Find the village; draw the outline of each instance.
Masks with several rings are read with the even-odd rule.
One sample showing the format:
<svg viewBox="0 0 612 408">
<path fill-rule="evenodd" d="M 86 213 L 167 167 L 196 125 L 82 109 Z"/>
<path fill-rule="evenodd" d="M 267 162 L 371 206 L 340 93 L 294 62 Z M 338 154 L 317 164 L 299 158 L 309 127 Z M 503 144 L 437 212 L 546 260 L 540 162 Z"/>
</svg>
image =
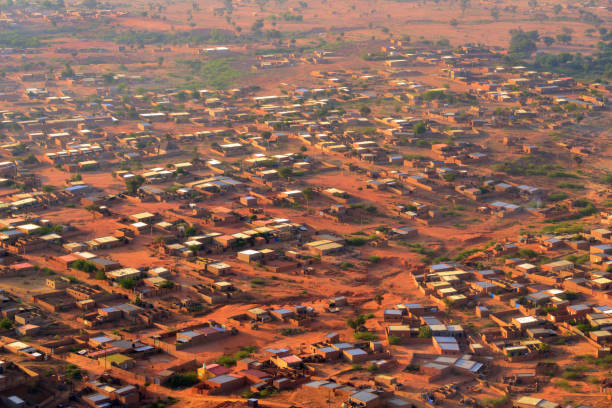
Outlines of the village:
<svg viewBox="0 0 612 408">
<path fill-rule="evenodd" d="M 397 37 L 371 40 L 357 62 L 345 40 L 311 48 L 256 31 L 260 42 L 211 41 L 199 46 L 168 43 L 115 44 L 107 39 L 78 40 L 57 36 L 57 41 L 0 46 L 0 407 L 383 407 L 604 408 L 612 403 L 612 154 L 609 107 L 612 84 L 510 60 L 509 56 L 520 42 L 530 57 L 531 31 L 514 30 L 509 48 L 468 41 L 428 41 Z M 122 27 L 140 20 L 168 24 L 151 3 L 148 14 L 95 2 L 90 7 L 0 6 L 0 28 L 111 24 Z M 188 87 L 158 79 L 170 70 L 176 59 L 176 78 L 190 64 L 203 72 L 218 64 L 211 87 Z M 228 2 L 238 17 L 261 12 L 252 1 Z M 217 20 L 232 15 L 226 2 L 208 8 Z M 237 69 L 250 73 L 244 82 L 219 83 Z M 278 28 L 300 18 L 287 14 L 264 22 Z M 58 69 L 49 68 L 56 54 L 72 58 Z M 304 5 L 292 2 L 291 13 L 311 13 Z M 146 59 L 141 70 L 119 68 Z M 610 6 L 596 12 L 609 23 Z M 97 69 L 98 58 L 113 70 Z M 554 1 L 540 6 L 551 13 Z M 559 14 L 576 12 L 567 6 Z"/>
</svg>

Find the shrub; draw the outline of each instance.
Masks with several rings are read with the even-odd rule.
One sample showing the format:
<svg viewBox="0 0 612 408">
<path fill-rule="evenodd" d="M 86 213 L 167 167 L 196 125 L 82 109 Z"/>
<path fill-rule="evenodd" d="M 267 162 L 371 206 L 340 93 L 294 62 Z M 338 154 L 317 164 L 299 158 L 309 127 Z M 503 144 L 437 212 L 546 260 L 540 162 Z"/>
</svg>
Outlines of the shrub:
<svg viewBox="0 0 612 408">
<path fill-rule="evenodd" d="M 347 245 L 352 246 L 362 246 L 368 243 L 368 238 L 362 237 L 350 237 L 346 239 L 346 241 Z"/>
<path fill-rule="evenodd" d="M 91 273 L 96 271 L 97 269 L 93 263 L 89 261 L 80 259 L 78 260 L 77 260 L 72 263 L 72 267 L 76 269 L 87 273 Z"/>
<path fill-rule="evenodd" d="M 65 376 L 70 380 L 78 380 L 82 379 L 82 374 L 81 369 L 77 366 L 73 364 L 68 364 L 65 369 Z"/>
<path fill-rule="evenodd" d="M 505 394 L 505 395 L 499 398 L 486 398 L 482 400 L 483 405 L 487 407 L 491 407 L 495 408 L 500 407 L 506 404 L 510 399 L 508 394 Z"/>
<path fill-rule="evenodd" d="M 392 336 L 388 336 L 388 341 L 390 345 L 396 345 L 400 343 L 400 337 L 390 335 Z"/>
<path fill-rule="evenodd" d="M 421 326 L 419 329 L 418 337 L 421 338 L 431 338 L 432 336 L 432 331 L 430 327 L 428 326 Z"/>
<path fill-rule="evenodd" d="M 169 377 L 166 384 L 169 388 L 174 389 L 178 389 L 187 388 L 192 386 L 198 383 L 197 372 L 188 372 L 186 373 L 176 373 Z"/>
<path fill-rule="evenodd" d="M 379 256 L 373 255 L 368 258 L 369 262 L 374 263 L 379 263 L 381 261 L 381 257 Z"/>
<path fill-rule="evenodd" d="M 128 277 L 130 278 L 126 278 L 119 281 L 119 285 L 124 289 L 130 290 L 134 288 L 136 285 L 138 280 L 132 277 Z"/>
<path fill-rule="evenodd" d="M 8 329 L 12 328 L 13 324 L 13 322 L 8 318 L 6 317 L 1 320 L 0 321 L 0 328 L 7 330 Z"/>
<path fill-rule="evenodd" d="M 365 331 L 367 332 L 355 332 L 353 337 L 357 340 L 369 341 L 373 341 L 377 340 L 378 336 L 374 333 Z"/>
<path fill-rule="evenodd" d="M 219 357 L 216 361 L 216 363 L 228 367 L 235 365 L 237 361 L 248 357 L 257 350 L 257 346 L 243 346 L 241 350 L 231 355 L 224 355 Z"/>
</svg>

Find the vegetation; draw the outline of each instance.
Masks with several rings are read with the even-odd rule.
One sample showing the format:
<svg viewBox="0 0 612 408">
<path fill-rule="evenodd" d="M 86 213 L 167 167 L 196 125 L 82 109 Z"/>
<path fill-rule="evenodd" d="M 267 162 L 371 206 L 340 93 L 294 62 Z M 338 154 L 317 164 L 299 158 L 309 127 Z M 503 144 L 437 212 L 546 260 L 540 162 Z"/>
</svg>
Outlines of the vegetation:
<svg viewBox="0 0 612 408">
<path fill-rule="evenodd" d="M 139 280 L 133 277 L 128 277 L 130 278 L 126 278 L 119 281 L 119 285 L 124 289 L 130 290 L 134 288 L 137 284 Z"/>
<path fill-rule="evenodd" d="M 507 404 L 510 400 L 510 398 L 508 394 L 506 394 L 498 398 L 486 398 L 482 400 L 482 402 L 483 406 L 495 408 L 501 407 Z"/>
<path fill-rule="evenodd" d="M 216 360 L 216 363 L 222 365 L 229 367 L 235 365 L 237 361 L 248 357 L 258 349 L 254 346 L 246 346 L 241 348 L 241 350 L 231 355 L 224 355 L 220 357 Z"/>
<path fill-rule="evenodd" d="M 373 341 L 377 340 L 378 336 L 374 333 L 367 331 L 363 331 L 365 332 L 355 332 L 353 337 L 357 340 L 369 341 Z"/>
<path fill-rule="evenodd" d="M 392 336 L 388 336 L 388 339 L 389 345 L 395 345 L 400 344 L 400 337 L 390 335 Z"/>
<path fill-rule="evenodd" d="M 143 177 L 139 175 L 136 175 L 136 176 L 126 179 L 125 183 L 128 193 L 133 195 L 137 193 L 138 189 L 143 185 L 145 181 Z"/>
<path fill-rule="evenodd" d="M 181 389 L 188 388 L 193 386 L 199 382 L 196 372 L 188 372 L 184 373 L 176 373 L 169 377 L 165 385 L 172 389 Z"/>
<path fill-rule="evenodd" d="M 0 328 L 6 330 L 11 329 L 13 326 L 13 322 L 7 317 L 6 317 L 1 320 L 0 321 Z"/>
<path fill-rule="evenodd" d="M 364 325 L 366 321 L 374 317 L 373 314 L 360 314 L 355 318 L 351 318 L 347 319 L 347 326 L 351 328 L 356 332 L 360 327 Z"/>
<path fill-rule="evenodd" d="M 97 269 L 94 264 L 90 261 L 80 259 L 75 261 L 74 261 L 71 266 L 76 269 L 87 273 L 92 273 L 96 271 L 97 271 Z"/>
<path fill-rule="evenodd" d="M 65 369 L 65 375 L 67 379 L 77 381 L 82 379 L 83 377 L 81 369 L 77 366 L 73 364 L 68 364 Z"/>
<path fill-rule="evenodd" d="M 431 338 L 432 336 L 432 331 L 430 327 L 426 325 L 425 326 L 421 326 L 419 329 L 418 336 L 420 338 Z"/>
<path fill-rule="evenodd" d="M 520 58 L 524 58 L 529 56 L 537 50 L 536 42 L 539 38 L 539 35 L 537 31 L 532 31 L 526 32 L 520 29 L 515 30 L 510 30 L 511 37 L 508 52 L 513 56 Z"/>
</svg>

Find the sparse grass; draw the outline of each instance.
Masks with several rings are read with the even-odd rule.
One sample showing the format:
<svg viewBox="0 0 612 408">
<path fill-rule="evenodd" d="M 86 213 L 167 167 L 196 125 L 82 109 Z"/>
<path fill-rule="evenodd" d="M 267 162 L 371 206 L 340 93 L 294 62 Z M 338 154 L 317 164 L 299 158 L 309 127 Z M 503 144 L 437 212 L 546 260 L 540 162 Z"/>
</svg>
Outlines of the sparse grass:
<svg viewBox="0 0 612 408">
<path fill-rule="evenodd" d="M 505 394 L 504 396 L 497 398 L 486 398 L 482 400 L 482 404 L 487 407 L 491 407 L 495 408 L 500 407 L 506 404 L 510 399 L 509 395 Z"/>
<path fill-rule="evenodd" d="M 577 393 L 581 392 L 581 387 L 580 387 L 576 385 L 571 385 L 568 381 L 564 380 L 558 380 L 554 382 L 555 386 L 564 390 L 567 392 L 573 393 Z"/>
</svg>

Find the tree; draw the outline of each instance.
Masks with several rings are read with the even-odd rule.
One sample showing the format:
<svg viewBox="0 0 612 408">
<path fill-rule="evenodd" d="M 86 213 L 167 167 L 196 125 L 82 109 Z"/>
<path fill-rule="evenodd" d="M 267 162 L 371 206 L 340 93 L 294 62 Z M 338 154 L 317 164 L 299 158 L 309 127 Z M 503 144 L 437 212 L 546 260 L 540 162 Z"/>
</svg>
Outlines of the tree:
<svg viewBox="0 0 612 408">
<path fill-rule="evenodd" d="M 303 195 L 306 201 L 308 202 L 313 199 L 315 194 L 314 190 L 310 187 L 306 187 L 302 192 Z"/>
<path fill-rule="evenodd" d="M 81 369 L 77 366 L 73 364 L 68 364 L 65 369 L 65 375 L 67 379 L 72 380 L 77 380 L 77 381 L 82 379 L 82 374 Z"/>
<path fill-rule="evenodd" d="M 265 5 L 268 3 L 268 0 L 255 0 L 255 2 L 259 7 L 260 11 L 262 11 L 263 13 Z"/>
<path fill-rule="evenodd" d="M 291 168 L 287 167 L 283 167 L 278 170 L 278 172 L 279 176 L 286 179 L 290 178 L 293 174 L 293 172 Z"/>
<path fill-rule="evenodd" d="M 450 20 L 449 24 L 454 27 L 458 26 L 459 23 L 457 19 L 454 18 Z"/>
<path fill-rule="evenodd" d="M 542 38 L 542 41 L 549 47 L 555 42 L 554 38 L 553 38 L 549 36 L 546 36 Z"/>
<path fill-rule="evenodd" d="M 135 287 L 137 283 L 137 279 L 133 278 L 134 277 L 131 277 L 123 279 L 119 282 L 119 284 L 123 289 L 131 290 Z"/>
<path fill-rule="evenodd" d="M 432 336 L 432 331 L 430 327 L 428 326 L 421 326 L 419 329 L 418 337 L 421 338 L 431 338 Z"/>
<path fill-rule="evenodd" d="M 8 318 L 6 317 L 1 320 L 0 321 L 0 328 L 6 330 L 12 328 L 13 324 L 13 322 Z"/>
<path fill-rule="evenodd" d="M 382 303 L 382 302 L 384 298 L 385 297 L 381 294 L 376 294 L 373 299 L 380 307 Z"/>
<path fill-rule="evenodd" d="M 367 106 L 362 106 L 360 109 L 360 114 L 365 117 L 371 114 L 371 109 Z"/>
<path fill-rule="evenodd" d="M 63 78 L 70 78 L 74 77 L 75 74 L 73 70 L 70 65 L 71 64 L 66 63 L 64 69 L 65 70 L 62 70 L 61 74 Z"/>
<path fill-rule="evenodd" d="M 262 19 L 258 19 L 252 24 L 251 29 L 251 31 L 255 33 L 260 33 L 262 28 L 264 27 L 264 20 Z"/>
<path fill-rule="evenodd" d="M 347 326 L 355 331 L 356 331 L 359 326 L 359 325 L 356 319 L 350 318 L 348 319 L 347 320 Z"/>
<path fill-rule="evenodd" d="M 530 55 L 538 49 L 535 42 L 540 37 L 537 31 L 526 32 L 520 29 L 517 30 L 511 30 L 511 38 L 509 48 L 509 52 L 511 55 L 515 55 L 519 57 L 525 57 Z"/>
<path fill-rule="evenodd" d="M 499 13 L 499 8 L 496 6 L 492 8 L 490 12 L 491 16 L 497 21 L 499 19 L 500 11 Z"/>
<path fill-rule="evenodd" d="M 97 8 L 98 4 L 97 0 L 83 0 L 80 5 L 86 8 L 93 9 Z"/>
<path fill-rule="evenodd" d="M 125 181 L 128 192 L 130 194 L 135 195 L 138 190 L 138 188 L 144 184 L 144 178 L 140 175 L 136 175 L 136 176 L 129 178 Z"/>
<path fill-rule="evenodd" d="M 413 127 L 413 132 L 416 134 L 423 134 L 426 132 L 427 128 L 424 122 L 417 122 Z"/>
<path fill-rule="evenodd" d="M 471 0 L 461 0 L 460 5 L 461 10 L 462 12 L 462 16 L 465 12 L 465 10 L 471 6 L 470 1 Z"/>
<path fill-rule="evenodd" d="M 555 15 L 558 15 L 562 10 L 562 6 L 559 4 L 555 4 L 553 7 L 553 11 Z"/>
<path fill-rule="evenodd" d="M 389 345 L 395 345 L 399 344 L 401 340 L 400 337 L 396 336 L 390 335 L 387 339 L 389 343 Z"/>
<path fill-rule="evenodd" d="M 559 43 L 566 44 L 570 44 L 572 40 L 572 36 L 571 35 L 566 33 L 562 33 L 557 35 L 556 38 Z"/>
</svg>

